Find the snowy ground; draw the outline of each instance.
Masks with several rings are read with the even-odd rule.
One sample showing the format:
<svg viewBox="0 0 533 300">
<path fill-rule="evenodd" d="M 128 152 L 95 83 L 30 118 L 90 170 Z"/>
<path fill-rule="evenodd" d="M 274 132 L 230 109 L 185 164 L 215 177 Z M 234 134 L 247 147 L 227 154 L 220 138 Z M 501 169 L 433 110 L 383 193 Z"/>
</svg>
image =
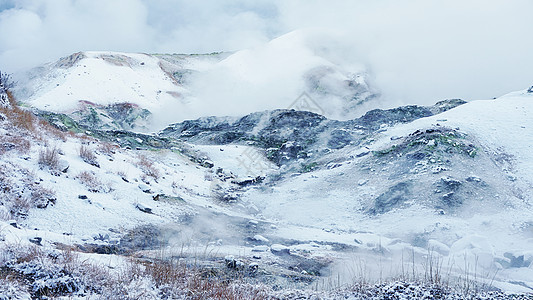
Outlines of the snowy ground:
<svg viewBox="0 0 533 300">
<path fill-rule="evenodd" d="M 345 159 L 340 166 L 303 173 L 291 174 L 273 183 L 239 187 L 245 181 L 286 171 L 271 164 L 260 151 L 249 146 L 237 145 L 212 146 L 190 145 L 191 153 L 203 159 L 203 165 L 180 151 L 162 150 L 146 151 L 114 148 L 111 152 L 99 141 L 79 136 L 58 137 L 45 132 L 40 138 L 29 135 L 31 151 L 10 150 L 1 154 L 2 168 L 14 170 L 8 178 L 14 182 L 1 182 L 4 187 L 23 185 L 26 172 L 34 185 L 53 191 L 56 201 L 43 209 L 31 207 L 27 216 L 8 215 L 10 199 L 1 194 L 4 220 L 0 222 L 0 244 L 29 244 L 31 240 L 49 249 L 61 245 L 120 245 L 121 239 L 146 224 L 160 229 L 161 247 L 134 248 L 136 255 L 146 258 L 161 256 L 183 258 L 185 253 L 194 259 L 207 251 L 204 262 L 223 265 L 226 256 L 232 255 L 247 265 L 257 263 L 267 276 L 282 273 L 279 283 L 286 284 L 290 278 L 324 283 L 337 277 L 335 285 L 349 284 L 356 278 L 379 280 L 406 275 L 405 269 L 416 269 L 415 273 L 424 275 L 430 262 L 441 266 L 439 270 L 453 278 L 468 277 L 506 291 L 531 293 L 533 289 L 533 218 L 531 206 L 533 155 L 533 94 L 521 91 L 492 100 L 474 101 L 441 114 L 383 130 L 366 145 L 371 151 L 386 149 L 417 130 L 435 127 L 439 124 L 465 133 L 481 147 L 477 160 L 463 160 L 453 169 L 442 171 L 439 176 L 481 178 L 496 190 L 498 201 L 483 202 L 481 197 L 465 203 L 461 210 L 443 213 L 411 198 L 404 207 L 372 216 L 366 209 L 370 201 L 383 191 L 387 174 L 374 174 L 362 166 L 371 165 L 387 170 L 389 162 L 372 165 L 376 159 L 371 155 L 356 157 L 362 150 L 351 146 L 336 154 Z M 101 92 L 82 88 L 87 77 L 108 78 L 106 68 L 113 66 L 110 86 L 102 83 L 102 91 L 122 83 L 124 88 L 132 88 L 128 101 L 157 106 L 163 101 L 175 101 L 173 92 L 182 92 L 161 69 L 157 58 L 140 54 L 124 57 L 115 53 L 85 53 L 88 57 L 67 72 L 58 70 L 51 82 L 60 85 L 56 88 L 45 88 L 27 103 L 43 109 L 60 110 L 74 109 L 80 94 L 69 95 L 69 90 L 87 92 L 84 97 L 96 101 Z M 40 152 L 56 147 L 60 161 L 67 162 L 68 170 L 50 169 L 39 164 Z M 115 267 L 123 262 L 120 255 L 83 254 L 89 259 Z M 12 135 L 27 136 L 27 132 L 14 130 L 7 121 L 1 120 L 0 135 L 7 140 Z M 80 157 L 80 147 L 87 147 L 95 156 L 97 166 L 89 164 Z M 109 91 L 101 104 L 111 103 L 126 96 Z M 220 202 L 218 191 L 238 194 L 236 198 Z M 428 176 L 421 173 L 404 175 L 424 183 Z M 153 85 L 135 85 L 146 76 L 153 78 Z M 22 187 L 14 192 L 28 198 L 28 191 Z M 54 101 L 60 95 L 67 95 L 64 102 Z M 151 70 L 141 76 L 137 71 L 144 68 Z M 293 286 L 302 287 L 307 283 L 297 282 Z M 312 273 L 317 268 L 321 276 Z"/>
</svg>

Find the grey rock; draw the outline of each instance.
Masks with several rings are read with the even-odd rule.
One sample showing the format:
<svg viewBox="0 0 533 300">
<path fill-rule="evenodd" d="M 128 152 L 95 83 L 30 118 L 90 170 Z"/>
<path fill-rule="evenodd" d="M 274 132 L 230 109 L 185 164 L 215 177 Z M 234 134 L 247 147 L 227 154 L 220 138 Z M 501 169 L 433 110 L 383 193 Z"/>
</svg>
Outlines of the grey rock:
<svg viewBox="0 0 533 300">
<path fill-rule="evenodd" d="M 254 235 L 252 239 L 259 242 L 263 242 L 268 243 L 269 241 L 268 239 L 261 235 Z"/>
<path fill-rule="evenodd" d="M 224 259 L 225 266 L 231 269 L 241 270 L 244 269 L 245 265 L 242 261 L 238 260 L 232 255 L 226 255 Z"/>
<path fill-rule="evenodd" d="M 121 238 L 118 246 L 120 250 L 120 253 L 128 253 L 134 251 L 152 249 L 160 249 L 168 243 L 168 239 L 162 237 L 163 232 L 158 227 L 151 225 L 144 225 L 139 227 L 138 227 L 131 230 Z"/>
<path fill-rule="evenodd" d="M 271 252 L 276 255 L 290 255 L 290 249 L 287 247 L 283 245 L 279 244 L 274 244 L 270 246 L 270 248 Z"/>
<path fill-rule="evenodd" d="M 58 163 L 58 170 L 62 172 L 62 173 L 66 173 L 68 170 L 70 166 L 70 165 L 67 160 L 60 159 Z"/>
<path fill-rule="evenodd" d="M 145 205 L 138 203 L 137 205 L 136 203 L 136 208 L 141 211 L 145 213 L 153 214 L 152 213 L 152 208 L 149 207 Z"/>
<path fill-rule="evenodd" d="M 152 192 L 149 186 L 145 184 L 142 183 L 138 185 L 138 188 L 145 193 L 151 194 Z"/>
<path fill-rule="evenodd" d="M 40 246 L 42 246 L 41 241 L 42 243 L 42 238 L 40 237 L 33 237 L 35 238 L 30 238 L 29 241 L 34 244 Z"/>
<path fill-rule="evenodd" d="M 269 250 L 269 247 L 265 245 L 261 245 L 253 247 L 251 251 L 254 252 L 265 252 Z"/>
<path fill-rule="evenodd" d="M 397 207 L 406 201 L 407 201 L 410 195 L 410 191 L 412 184 L 409 182 L 401 182 L 391 187 L 385 192 L 376 198 L 374 202 L 374 207 L 368 210 L 368 213 L 375 215 L 385 213 Z"/>
<path fill-rule="evenodd" d="M 259 268 L 259 264 L 257 263 L 250 263 L 247 268 L 248 273 L 251 274 L 256 274 Z"/>
</svg>

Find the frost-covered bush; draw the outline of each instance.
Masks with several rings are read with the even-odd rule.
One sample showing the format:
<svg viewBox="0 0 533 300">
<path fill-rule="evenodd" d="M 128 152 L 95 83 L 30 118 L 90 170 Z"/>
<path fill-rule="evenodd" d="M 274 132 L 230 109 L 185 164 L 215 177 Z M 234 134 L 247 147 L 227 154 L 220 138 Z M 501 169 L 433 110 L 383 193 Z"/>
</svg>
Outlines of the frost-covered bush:
<svg viewBox="0 0 533 300">
<path fill-rule="evenodd" d="M 9 291 L 12 295 L 26 295 L 29 293 L 33 299 L 42 299 L 46 297 L 71 296 L 75 295 L 80 296 L 100 291 L 109 280 L 108 274 L 100 269 L 81 261 L 69 251 L 45 250 L 36 246 L 9 245 L 0 249 L 0 264 L 2 271 L 0 274 L 0 280 L 11 281 Z M 21 279 L 15 282 L 13 278 Z"/>
<path fill-rule="evenodd" d="M 97 166 L 95 167 L 100 167 L 99 162 L 98 164 L 97 158 L 93 150 L 89 147 L 85 145 L 82 145 L 79 150 L 79 156 L 81 157 L 83 161 L 90 165 Z"/>
<path fill-rule="evenodd" d="M 45 168 L 46 167 L 50 169 L 51 170 L 56 170 L 59 164 L 59 149 L 55 147 L 44 147 L 46 148 L 40 150 L 39 153 L 38 163 L 41 168 Z"/>
<path fill-rule="evenodd" d="M 85 171 L 81 171 L 75 178 L 77 179 L 88 188 L 89 191 L 94 192 L 101 192 L 106 193 L 111 191 L 111 188 L 100 181 L 93 172 Z"/>
<path fill-rule="evenodd" d="M 30 209 L 35 208 L 44 208 L 55 203 L 56 199 L 55 192 L 51 189 L 45 187 L 41 185 L 33 172 L 14 164 L 9 164 L 0 164 L 0 218 L 4 219 L 21 218 L 25 217 Z"/>
<path fill-rule="evenodd" d="M 8 279 L 0 278 L 0 300 L 2 300 L 31 299 L 31 295 L 27 292 L 26 287 L 15 279 Z"/>
<path fill-rule="evenodd" d="M 145 156 L 144 155 L 140 155 L 137 163 L 140 168 L 145 175 L 151 177 L 155 180 L 157 180 L 160 176 L 160 171 L 154 166 L 154 162 L 149 159 Z"/>
</svg>

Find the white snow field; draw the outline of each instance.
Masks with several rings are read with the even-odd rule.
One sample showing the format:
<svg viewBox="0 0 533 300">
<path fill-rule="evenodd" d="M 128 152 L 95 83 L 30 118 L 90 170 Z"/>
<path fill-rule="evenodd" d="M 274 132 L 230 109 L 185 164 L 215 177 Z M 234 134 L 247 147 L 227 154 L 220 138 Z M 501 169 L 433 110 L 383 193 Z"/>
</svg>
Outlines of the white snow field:
<svg viewBox="0 0 533 300">
<path fill-rule="evenodd" d="M 428 246 L 442 262 L 444 270 L 460 276 L 476 270 L 483 279 L 491 281 L 494 286 L 506 290 L 530 292 L 533 285 L 533 266 L 517 268 L 502 268 L 500 262 L 508 262 L 517 257 L 529 262 L 533 261 L 533 243 L 531 193 L 533 185 L 533 95 L 524 90 L 506 95 L 494 100 L 483 100 L 473 101 L 444 113 L 387 129 L 370 147 L 371 151 L 386 148 L 394 144 L 397 137 L 406 136 L 419 129 L 428 128 L 440 124 L 453 128 L 458 128 L 472 137 L 488 152 L 504 153 L 510 160 L 509 167 L 504 170 L 508 177 L 497 183 L 497 189 L 513 186 L 518 196 L 502 195 L 500 204 L 482 202 L 483 195 L 478 196 L 480 201 L 464 208 L 461 212 L 443 215 L 436 211 L 414 203 L 406 208 L 397 209 L 379 216 L 370 217 L 361 210 L 368 198 L 380 191 L 380 183 L 366 180 L 355 172 L 357 161 L 366 158 L 358 158 L 338 168 L 307 173 L 286 181 L 272 188 L 267 192 L 251 190 L 245 196 L 246 201 L 256 204 L 264 217 L 282 224 L 274 234 L 293 239 L 342 242 L 362 249 L 347 256 L 337 271 L 341 274 L 361 275 L 353 270 L 364 268 L 374 270 L 373 276 L 396 275 L 413 251 L 419 251 L 421 256 L 428 255 L 427 249 L 412 247 L 411 242 L 418 235 L 429 238 Z M 496 174 L 457 173 L 454 169 L 445 174 L 456 176 L 485 176 L 489 178 Z M 490 166 L 476 166 L 471 172 L 490 170 Z M 362 258 L 365 266 L 360 266 Z M 375 256 L 376 252 L 385 254 Z M 519 282 L 524 284 L 509 284 Z"/>
<path fill-rule="evenodd" d="M 82 258 L 100 263 L 113 270 L 125 265 L 125 257 L 118 254 L 97 254 L 89 250 L 101 246 L 132 250 L 134 257 L 150 260 L 154 258 L 205 259 L 203 266 L 211 267 L 245 262 L 269 274 L 283 274 L 271 281 L 282 284 L 293 277 L 311 278 L 313 288 L 349 285 L 356 281 L 380 282 L 392 278 L 425 277 L 430 264 L 451 281 L 469 283 L 473 281 L 508 292 L 533 293 L 533 93 L 523 90 L 494 99 L 472 101 L 440 114 L 389 127 L 385 125 L 360 146 L 351 144 L 324 158 L 339 163 L 302 173 L 272 163 L 262 150 L 248 144 L 202 145 L 176 141 L 173 147 L 120 148 L 113 143 L 124 141 L 116 137 L 105 143 L 82 133 L 72 134 L 20 129 L 6 112 L 0 112 L 0 246 L 37 244 L 44 249 L 64 249 L 65 244 L 83 250 Z M 361 114 L 362 103 L 378 94 L 367 84 L 365 69 L 358 65 L 341 66 L 334 54 L 321 48 L 322 36 L 304 31 L 296 31 L 274 40 L 262 47 L 237 52 L 200 55 L 156 55 L 110 52 L 80 52 L 33 70 L 15 91 L 23 105 L 44 111 L 71 114 L 82 107 L 129 103 L 151 111 L 150 125 L 142 131 L 155 132 L 172 123 L 204 116 L 240 116 L 260 110 L 291 108 L 302 93 L 306 93 L 326 117 L 345 121 Z M 444 127 L 466 134 L 479 153 L 476 159 L 458 159 L 452 168 L 430 170 L 427 165 L 419 165 L 400 174 L 416 186 L 429 187 L 401 205 L 380 213 L 369 213 L 369 205 L 390 186 L 394 161 L 380 158 L 372 153 L 392 148 L 416 131 Z M 424 197 L 442 192 L 429 180 L 430 174 L 487 184 L 492 195 L 474 192 L 456 209 L 437 209 Z M 324 265 L 319 276 L 302 269 L 287 270 L 287 260 Z M 59 161 L 56 167 L 43 166 L 42 157 L 47 150 L 55 149 Z M 30 201 L 44 193 L 52 196 L 43 208 L 37 208 Z M 161 244 L 135 248 L 129 244 L 152 239 Z M 82 147 L 94 155 L 92 161 L 79 157 Z M 305 286 L 305 282 L 295 282 L 294 287 Z M 137 136 L 137 144 L 147 143 Z"/>
</svg>

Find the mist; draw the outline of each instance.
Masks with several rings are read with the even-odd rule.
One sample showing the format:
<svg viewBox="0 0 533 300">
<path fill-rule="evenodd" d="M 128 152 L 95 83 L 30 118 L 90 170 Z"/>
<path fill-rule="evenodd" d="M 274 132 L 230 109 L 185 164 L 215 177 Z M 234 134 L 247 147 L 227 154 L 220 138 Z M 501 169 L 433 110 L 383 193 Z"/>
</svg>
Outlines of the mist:
<svg viewBox="0 0 533 300">
<path fill-rule="evenodd" d="M 421 0 L 403 1 L 382 0 L 376 1 L 308 1 L 298 0 L 250 1 L 240 0 L 221 1 L 119 0 L 115 1 L 63 0 L 52 1 L 4 0 L 0 5 L 0 67 L 5 72 L 15 73 L 78 51 L 99 50 L 157 53 L 203 53 L 260 48 L 271 40 L 295 30 L 319 30 L 330 33 L 334 39 L 324 39 L 323 45 L 330 62 L 339 65 L 362 64 L 370 75 L 373 84 L 382 94 L 382 102 L 393 104 L 430 104 L 446 98 L 489 99 L 513 91 L 527 88 L 533 84 L 533 41 L 531 37 L 533 2 L 526 0 L 489 1 L 474 0 L 425 1 Z M 261 108 L 262 101 L 256 99 L 257 109 Z M 255 108 L 253 99 L 246 107 Z M 227 90 L 222 95 L 230 97 Z"/>
</svg>

